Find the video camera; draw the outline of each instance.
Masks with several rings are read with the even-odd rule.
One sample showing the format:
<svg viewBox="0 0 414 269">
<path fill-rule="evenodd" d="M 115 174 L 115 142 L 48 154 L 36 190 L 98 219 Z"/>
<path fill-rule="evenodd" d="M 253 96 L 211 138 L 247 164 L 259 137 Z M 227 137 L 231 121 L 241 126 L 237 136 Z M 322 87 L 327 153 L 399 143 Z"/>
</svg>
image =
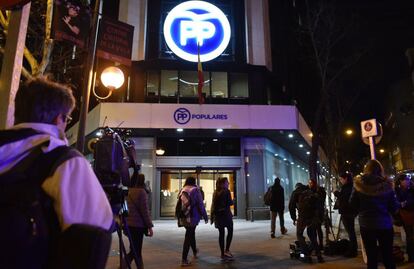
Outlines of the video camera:
<svg viewBox="0 0 414 269">
<path fill-rule="evenodd" d="M 107 194 L 110 203 L 113 209 L 127 211 L 125 199 L 128 193 L 128 186 L 130 186 L 131 181 L 129 172 L 129 168 L 134 168 L 134 174 L 138 174 L 138 167 L 136 164 L 136 154 L 134 146 L 134 141 L 130 139 L 122 139 L 120 135 L 112 129 L 106 126 L 103 131 L 103 136 L 94 144 L 94 170 L 103 188 Z"/>
</svg>

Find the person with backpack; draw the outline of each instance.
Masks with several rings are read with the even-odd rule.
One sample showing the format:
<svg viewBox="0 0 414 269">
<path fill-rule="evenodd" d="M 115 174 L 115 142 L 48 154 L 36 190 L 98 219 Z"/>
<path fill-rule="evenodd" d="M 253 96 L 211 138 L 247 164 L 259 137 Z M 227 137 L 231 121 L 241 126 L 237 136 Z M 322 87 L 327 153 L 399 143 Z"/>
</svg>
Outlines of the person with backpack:
<svg viewBox="0 0 414 269">
<path fill-rule="evenodd" d="M 354 187 L 350 199 L 350 207 L 357 211 L 362 240 L 366 250 L 367 258 L 367 269 L 373 269 L 378 267 L 378 247 L 382 255 L 383 263 L 386 269 L 395 269 L 396 267 L 393 257 L 393 242 L 394 236 L 392 215 L 396 213 L 399 207 L 393 187 L 393 182 L 384 176 L 384 170 L 380 162 L 376 160 L 369 160 L 364 167 L 362 176 L 357 176 L 354 181 Z"/>
<path fill-rule="evenodd" d="M 68 268 L 73 263 L 71 268 L 104 268 L 110 247 L 111 235 L 108 231 L 113 227 L 113 215 L 111 207 L 104 191 L 87 160 L 77 151 L 70 148 L 64 132 L 71 119 L 70 115 L 75 106 L 75 100 L 69 87 L 51 81 L 44 77 L 37 77 L 24 83 L 18 91 L 15 100 L 15 125 L 8 129 L 0 131 L 0 206 L 4 219 L 0 222 L 1 242 L 4 247 L 0 255 L 0 268 Z M 102 235 L 105 239 L 94 249 L 88 248 L 89 240 L 95 235 Z M 100 256 L 100 260 L 92 259 Z"/>
<path fill-rule="evenodd" d="M 196 242 L 195 231 L 197 226 L 202 218 L 208 223 L 208 218 L 207 213 L 205 209 L 200 191 L 196 183 L 196 179 L 193 177 L 188 177 L 185 182 L 184 186 L 178 195 L 178 199 L 176 209 L 176 216 L 178 220 L 178 226 L 186 228 L 184 243 L 183 242 L 182 258 L 181 267 L 191 266 L 191 263 L 188 259 L 188 253 L 191 247 L 195 259 L 197 256 L 199 251 L 196 246 Z"/>
<path fill-rule="evenodd" d="M 350 242 L 348 250 L 344 254 L 345 257 L 356 257 L 358 253 L 358 248 L 355 230 L 355 219 L 356 215 L 354 211 L 351 207 L 349 203 L 349 199 L 351 195 L 353 187 L 353 178 L 351 174 L 346 172 L 340 174 L 339 179 L 341 184 L 341 188 L 339 191 L 335 191 L 334 194 L 337 198 L 336 204 L 339 214 L 341 214 L 341 219 L 349 238 Z"/>
<path fill-rule="evenodd" d="M 230 251 L 231 244 L 233 235 L 233 215 L 230 208 L 233 204 L 233 201 L 229 189 L 228 190 L 229 184 L 227 177 L 220 177 L 216 182 L 216 189 L 213 194 L 213 197 L 211 209 L 211 224 L 215 223 L 215 227 L 219 230 L 219 244 L 221 252 L 221 261 L 230 261 L 234 259 L 233 255 Z M 227 228 L 227 233 L 226 244 L 224 243 L 225 235 L 225 228 Z"/>
<path fill-rule="evenodd" d="M 292 193 L 289 203 L 289 211 L 294 225 L 296 225 L 296 236 L 303 254 L 309 258 L 313 249 L 316 252 L 317 258 L 320 263 L 324 262 L 317 239 L 317 228 L 320 223 L 322 213 L 323 216 L 323 209 L 321 209 L 321 199 L 318 194 L 313 188 L 316 184 L 312 178 L 309 182 L 309 187 L 300 183 L 296 184 L 296 188 Z M 310 249 L 307 245 L 303 234 L 305 229 L 307 229 L 307 234 L 311 243 Z M 296 215 L 296 211 L 299 213 Z"/>
<path fill-rule="evenodd" d="M 128 215 L 126 219 L 129 230 L 131 236 L 130 249 L 129 253 L 126 255 L 126 259 L 129 264 L 134 259 L 137 269 L 144 268 L 142 257 L 142 247 L 144 234 L 150 237 L 153 237 L 153 225 L 149 211 L 147 193 L 145 189 L 145 178 L 144 174 L 134 174 L 131 181 L 131 188 L 129 188 L 127 199 L 128 211 Z"/>
<path fill-rule="evenodd" d="M 275 234 L 276 218 L 279 214 L 280 228 L 283 235 L 287 233 L 287 230 L 284 225 L 284 211 L 285 207 L 284 190 L 280 183 L 280 178 L 276 177 L 273 185 L 271 188 L 270 210 L 271 212 L 271 238 L 275 238 Z"/>
</svg>

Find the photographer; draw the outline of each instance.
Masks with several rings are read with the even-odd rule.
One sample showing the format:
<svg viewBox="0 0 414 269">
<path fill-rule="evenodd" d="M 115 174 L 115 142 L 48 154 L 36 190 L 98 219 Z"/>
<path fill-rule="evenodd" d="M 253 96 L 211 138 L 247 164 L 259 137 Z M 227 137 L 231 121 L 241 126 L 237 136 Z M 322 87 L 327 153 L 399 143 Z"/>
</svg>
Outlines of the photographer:
<svg viewBox="0 0 414 269">
<path fill-rule="evenodd" d="M 92 233 L 86 232 L 79 243 L 82 247 L 77 249 L 69 245 L 77 239 L 73 234 L 79 235 L 79 230 L 74 231 L 75 227 L 92 227 L 89 231 L 106 230 L 111 228 L 113 221 L 113 214 L 105 194 L 87 160 L 77 151 L 68 147 L 68 143 L 64 132 L 75 104 L 71 89 L 65 86 L 51 81 L 42 76 L 28 81 L 22 85 L 17 94 L 15 102 L 15 127 L 0 132 L 0 194 L 3 216 L 10 221 L 1 221 L 2 242 L 6 247 L 0 258 L 0 268 L 63 268 L 51 265 L 59 261 L 51 261 L 62 253 L 67 262 L 74 262 L 70 255 L 77 256 L 77 261 L 82 260 L 74 268 L 97 268 L 98 261 L 92 259 L 102 254 L 99 264 L 104 267 L 109 249 L 103 250 L 103 244 L 98 249 L 88 248 Z M 91 250 L 90 255 L 79 257 L 80 249 L 86 253 Z M 81 259 L 90 259 L 88 265 Z M 30 213 L 32 218 L 23 217 Z M 65 237 L 66 243 L 61 242 Z M 101 250 L 106 253 L 97 253 Z M 93 267 L 88 266 L 93 263 Z"/>
<path fill-rule="evenodd" d="M 349 200 L 352 192 L 353 186 L 353 176 L 349 173 L 340 173 L 339 180 L 342 186 L 340 190 L 333 193 L 337 198 L 335 205 L 335 209 L 338 209 L 339 214 L 341 214 L 341 219 L 345 228 L 345 229 L 348 234 L 350 242 L 349 248 L 345 254 L 344 252 L 344 257 L 356 257 L 358 253 L 357 254 L 358 249 L 355 230 L 355 219 L 356 215 L 354 210 L 350 207 Z"/>
<path fill-rule="evenodd" d="M 129 212 L 127 219 L 127 224 L 128 224 L 131 236 L 131 243 L 133 246 L 133 250 L 130 245 L 130 251 L 127 255 L 127 261 L 129 264 L 132 260 L 134 258 L 137 267 L 139 269 L 143 268 L 142 251 L 143 238 L 144 234 L 151 237 L 153 236 L 153 229 L 152 231 L 153 224 L 149 212 L 148 207 L 148 203 L 147 194 L 145 190 L 145 176 L 142 174 L 138 174 L 134 173 L 131 182 L 132 187 L 129 190 L 127 200 Z M 135 251 L 136 256 L 137 260 L 134 257 L 134 252 Z"/>
</svg>

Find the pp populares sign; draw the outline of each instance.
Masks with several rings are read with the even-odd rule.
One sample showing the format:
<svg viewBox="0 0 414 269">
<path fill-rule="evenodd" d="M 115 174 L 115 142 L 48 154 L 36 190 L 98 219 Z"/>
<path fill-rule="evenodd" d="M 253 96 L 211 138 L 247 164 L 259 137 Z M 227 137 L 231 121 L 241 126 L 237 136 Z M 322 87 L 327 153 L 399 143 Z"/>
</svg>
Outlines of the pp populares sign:
<svg viewBox="0 0 414 269">
<path fill-rule="evenodd" d="M 194 62 L 198 62 L 198 48 L 200 52 L 200 61 L 203 62 L 209 61 L 221 55 L 228 45 L 230 40 L 231 32 L 229 21 L 224 13 L 214 5 L 203 1 L 188 1 L 180 4 L 173 8 L 168 14 L 165 20 L 163 29 L 165 41 L 174 54 L 183 59 L 189 61 Z"/>
</svg>

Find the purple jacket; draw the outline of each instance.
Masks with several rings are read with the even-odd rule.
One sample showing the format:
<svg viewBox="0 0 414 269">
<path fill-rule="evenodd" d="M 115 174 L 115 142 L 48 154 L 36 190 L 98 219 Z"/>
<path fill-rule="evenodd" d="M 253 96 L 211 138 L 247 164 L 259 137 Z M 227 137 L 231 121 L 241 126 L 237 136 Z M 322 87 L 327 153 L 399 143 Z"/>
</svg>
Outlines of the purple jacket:
<svg viewBox="0 0 414 269">
<path fill-rule="evenodd" d="M 199 224 L 201 218 L 208 221 L 208 218 L 206 210 L 204 206 L 203 201 L 200 190 L 197 186 L 184 186 L 180 193 L 180 195 L 182 191 L 186 191 L 190 194 L 191 206 L 191 226 L 195 226 Z"/>
<path fill-rule="evenodd" d="M 146 228 L 153 227 L 153 224 L 150 215 L 149 215 L 147 194 L 144 188 L 130 188 L 128 194 L 127 201 L 129 212 L 127 219 L 127 225 L 131 227 Z"/>
</svg>

